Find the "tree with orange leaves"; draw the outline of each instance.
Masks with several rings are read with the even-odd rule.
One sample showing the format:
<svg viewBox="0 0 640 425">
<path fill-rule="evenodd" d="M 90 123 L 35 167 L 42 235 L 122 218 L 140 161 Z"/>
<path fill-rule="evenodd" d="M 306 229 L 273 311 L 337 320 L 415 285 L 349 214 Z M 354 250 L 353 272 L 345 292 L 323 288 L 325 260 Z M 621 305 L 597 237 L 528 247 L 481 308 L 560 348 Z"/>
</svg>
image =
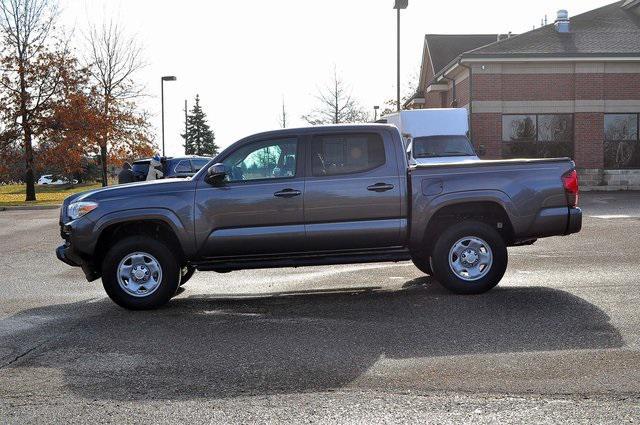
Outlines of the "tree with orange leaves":
<svg viewBox="0 0 640 425">
<path fill-rule="evenodd" d="M 52 103 L 50 110 L 40 121 L 38 131 L 39 136 L 38 153 L 39 162 L 52 172 L 66 176 L 69 181 L 73 181 L 73 176 L 81 173 L 87 157 L 91 155 L 92 147 L 96 145 L 98 137 L 105 129 L 106 124 L 95 100 L 96 96 L 95 89 L 88 85 L 89 75 L 87 70 L 79 68 L 77 60 L 71 56 L 65 60 L 66 66 L 61 73 L 60 93 Z"/>
<path fill-rule="evenodd" d="M 109 162 L 119 165 L 126 161 L 141 157 L 152 156 L 155 151 L 149 124 L 146 115 L 137 111 L 135 103 L 121 103 L 107 115 L 104 112 L 98 87 L 92 84 L 89 69 L 80 69 L 77 60 L 71 59 L 66 62 L 70 65 L 62 74 L 61 95 L 53 105 L 50 115 L 44 120 L 40 133 L 42 141 L 39 145 L 39 160 L 48 165 L 50 170 L 66 176 L 71 182 L 74 174 L 80 173 L 88 157 L 100 157 L 104 134 L 109 134 Z"/>
<path fill-rule="evenodd" d="M 141 46 L 135 38 L 127 35 L 123 29 L 113 20 L 106 20 L 100 25 L 92 25 L 87 35 L 87 55 L 85 59 L 93 83 L 97 89 L 102 112 L 107 125 L 99 139 L 99 153 L 101 160 L 103 179 L 103 185 L 106 185 L 107 169 L 107 162 L 111 160 L 121 161 L 125 158 L 130 159 L 137 152 L 143 152 L 148 155 L 154 152 L 153 138 L 146 114 L 138 112 L 135 101 L 142 93 L 142 88 L 134 79 L 135 74 L 144 66 Z"/>
<path fill-rule="evenodd" d="M 50 106 L 53 99 L 60 93 L 61 70 L 57 65 L 63 65 L 58 54 L 61 50 L 65 50 L 66 46 L 55 43 L 54 26 L 57 15 L 57 3 L 53 0 L 2 0 L 0 4 L 0 36 L 2 40 L 2 47 L 0 51 L 0 101 L 5 117 L 5 133 L 15 133 L 22 142 L 25 165 L 26 201 L 35 201 L 34 162 L 34 153 L 33 144 L 35 131 L 38 121 Z"/>
</svg>

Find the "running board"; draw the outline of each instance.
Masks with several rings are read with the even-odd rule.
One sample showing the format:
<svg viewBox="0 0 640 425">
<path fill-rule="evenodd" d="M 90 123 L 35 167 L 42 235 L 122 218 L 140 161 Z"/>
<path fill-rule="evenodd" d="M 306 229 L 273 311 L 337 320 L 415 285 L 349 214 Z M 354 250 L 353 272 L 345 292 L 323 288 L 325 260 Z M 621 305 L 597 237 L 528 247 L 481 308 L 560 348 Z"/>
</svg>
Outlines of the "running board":
<svg viewBox="0 0 640 425">
<path fill-rule="evenodd" d="M 401 250 L 368 252 L 341 254 L 295 256 L 271 258 L 231 259 L 218 260 L 202 262 L 194 262 L 193 264 L 199 271 L 227 271 L 249 269 L 276 268 L 314 266 L 344 264 L 369 263 L 382 262 L 397 262 L 410 260 L 411 256 L 408 250 L 403 249 Z"/>
</svg>

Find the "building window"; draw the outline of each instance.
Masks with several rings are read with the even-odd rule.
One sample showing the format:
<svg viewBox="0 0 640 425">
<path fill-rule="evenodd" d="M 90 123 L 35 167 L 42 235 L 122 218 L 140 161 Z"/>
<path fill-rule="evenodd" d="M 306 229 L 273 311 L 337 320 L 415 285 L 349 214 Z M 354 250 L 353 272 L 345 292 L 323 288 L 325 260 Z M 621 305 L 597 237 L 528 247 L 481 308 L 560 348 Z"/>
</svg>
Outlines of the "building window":
<svg viewBox="0 0 640 425">
<path fill-rule="evenodd" d="M 604 125 L 604 162 L 605 168 L 612 169 L 619 169 L 640 168 L 640 151 L 639 126 L 640 114 L 605 114 Z"/>
<path fill-rule="evenodd" d="M 528 157 L 539 158 L 564 157 L 573 157 L 574 151 L 574 120 L 572 114 L 530 114 L 526 115 L 502 115 L 502 154 L 504 158 L 524 158 Z"/>
</svg>

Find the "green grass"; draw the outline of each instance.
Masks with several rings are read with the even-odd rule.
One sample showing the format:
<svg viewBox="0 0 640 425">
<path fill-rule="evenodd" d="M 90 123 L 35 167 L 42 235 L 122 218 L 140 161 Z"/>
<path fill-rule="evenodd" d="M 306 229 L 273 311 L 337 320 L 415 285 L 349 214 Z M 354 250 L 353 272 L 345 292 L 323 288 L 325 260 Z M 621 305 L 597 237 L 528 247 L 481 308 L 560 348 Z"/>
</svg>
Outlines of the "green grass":
<svg viewBox="0 0 640 425">
<path fill-rule="evenodd" d="M 66 197 L 72 194 L 101 187 L 101 183 L 85 183 L 72 186 L 69 185 L 43 186 L 36 185 L 36 201 L 25 202 L 26 192 L 26 188 L 24 184 L 8 185 L 0 185 L 0 207 L 7 206 L 49 205 L 56 205 L 61 204 Z"/>
</svg>

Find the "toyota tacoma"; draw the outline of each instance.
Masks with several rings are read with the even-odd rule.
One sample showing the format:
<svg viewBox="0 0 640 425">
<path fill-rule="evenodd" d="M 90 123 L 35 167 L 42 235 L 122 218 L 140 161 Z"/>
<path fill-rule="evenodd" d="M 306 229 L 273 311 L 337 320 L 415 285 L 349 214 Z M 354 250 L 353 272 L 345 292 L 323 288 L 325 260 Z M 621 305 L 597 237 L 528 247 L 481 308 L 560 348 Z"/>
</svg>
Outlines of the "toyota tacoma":
<svg viewBox="0 0 640 425">
<path fill-rule="evenodd" d="M 461 162 L 408 165 L 401 134 L 394 125 L 368 124 L 277 130 L 248 137 L 227 148 L 191 178 L 158 180 L 105 188 L 71 196 L 64 201 L 60 214 L 61 235 L 65 242 L 57 250 L 57 257 L 68 265 L 81 267 L 90 282 L 101 277 L 105 291 L 114 302 L 128 309 L 156 308 L 168 302 L 196 270 L 221 272 L 248 269 L 412 260 L 416 267 L 456 294 L 480 294 L 499 284 L 507 267 L 507 247 L 530 244 L 539 238 L 572 234 L 580 230 L 582 218 L 578 203 L 578 181 L 574 163 L 569 159 L 480 160 Z"/>
</svg>

